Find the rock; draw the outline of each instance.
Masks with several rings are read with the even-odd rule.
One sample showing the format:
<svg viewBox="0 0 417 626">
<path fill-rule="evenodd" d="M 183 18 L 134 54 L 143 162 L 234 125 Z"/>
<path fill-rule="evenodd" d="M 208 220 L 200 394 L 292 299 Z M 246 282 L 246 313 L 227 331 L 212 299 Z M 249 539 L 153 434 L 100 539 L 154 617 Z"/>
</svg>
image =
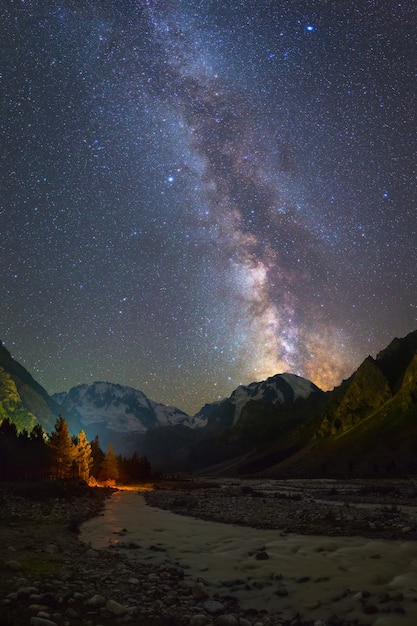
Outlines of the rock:
<svg viewBox="0 0 417 626">
<path fill-rule="evenodd" d="M 279 586 L 273 593 L 279 597 L 284 597 L 288 596 L 288 592 L 285 586 Z"/>
<path fill-rule="evenodd" d="M 202 606 L 205 611 L 209 614 L 213 616 L 217 616 L 224 613 L 225 611 L 225 606 L 221 603 L 215 600 L 206 600 L 208 601 L 204 602 Z"/>
<path fill-rule="evenodd" d="M 202 582 L 198 582 L 193 586 L 192 590 L 192 594 L 194 599 L 198 601 L 207 599 L 211 596 L 210 595 L 204 583 Z"/>
<path fill-rule="evenodd" d="M 58 626 L 57 623 L 49 619 L 44 618 L 40 617 L 34 616 L 30 618 L 30 625 L 33 626 Z"/>
<path fill-rule="evenodd" d="M 127 607 L 124 606 L 118 602 L 114 600 L 111 599 L 107 601 L 106 605 L 106 609 L 111 613 L 116 616 L 121 616 L 126 614 L 127 612 Z"/>
<path fill-rule="evenodd" d="M 48 554 L 57 554 L 59 551 L 59 549 L 57 545 L 51 543 L 46 546 L 45 551 Z"/>
<path fill-rule="evenodd" d="M 29 595 L 38 593 L 38 589 L 35 587 L 30 586 L 26 587 L 19 587 L 17 591 L 17 593 L 19 597 L 26 596 L 31 596 Z"/>
<path fill-rule="evenodd" d="M 44 604 L 48 606 L 48 607 L 55 608 L 58 606 L 58 600 L 54 593 L 50 592 L 46 592 L 40 596 L 39 601 L 42 604 Z"/>
<path fill-rule="evenodd" d="M 310 579 L 310 577 L 308 576 L 304 576 L 299 578 L 295 581 L 298 583 L 305 583 L 309 581 Z"/>
<path fill-rule="evenodd" d="M 178 601 L 177 594 L 172 593 L 167 595 L 164 598 L 164 602 L 166 606 L 172 606 L 176 604 L 177 604 Z"/>
<path fill-rule="evenodd" d="M 9 560 L 4 563 L 5 566 L 10 569 L 14 571 L 18 571 L 22 570 L 22 564 L 19 562 L 15 560 Z"/>
<path fill-rule="evenodd" d="M 267 552 L 266 551 L 263 551 L 259 552 L 255 555 L 255 559 L 258 560 L 268 560 L 269 558 L 269 556 Z"/>
<path fill-rule="evenodd" d="M 410 532 L 413 529 L 409 526 L 406 526 L 401 528 L 401 532 L 402 534 L 406 534 Z"/>
<path fill-rule="evenodd" d="M 18 595 L 17 592 L 10 592 L 6 597 L 7 602 L 12 601 L 14 601 L 18 599 Z"/>
<path fill-rule="evenodd" d="M 85 603 L 86 606 L 94 608 L 99 608 L 105 605 L 106 601 L 104 597 L 98 594 L 95 594 L 95 595 L 88 599 Z"/>
<path fill-rule="evenodd" d="M 251 622 L 248 620 L 242 617 L 240 617 L 239 616 L 238 621 L 239 626 L 252 626 Z"/>
<path fill-rule="evenodd" d="M 92 549 L 88 549 L 84 555 L 90 558 L 97 558 L 98 554 L 98 552 L 97 551 Z"/>
<path fill-rule="evenodd" d="M 49 613 L 46 611 L 39 611 L 37 615 L 39 617 L 47 619 L 50 619 L 51 617 L 50 613 Z"/>
<path fill-rule="evenodd" d="M 216 626 L 238 626 L 238 622 L 237 617 L 231 614 L 227 614 L 229 615 L 222 615 L 216 618 L 215 621 Z"/>
<path fill-rule="evenodd" d="M 33 603 L 29 605 L 29 609 L 31 613 L 36 613 L 37 615 L 41 612 L 43 612 L 47 610 L 49 608 L 45 605 L 37 604 L 38 603 Z"/>
<path fill-rule="evenodd" d="M 391 592 L 388 594 L 389 598 L 388 597 L 389 600 L 397 602 L 402 601 L 404 600 L 404 596 L 402 592 L 400 591 L 393 591 L 395 592 Z"/>
<path fill-rule="evenodd" d="M 211 620 L 207 615 L 197 614 L 193 616 L 192 615 L 190 622 L 190 626 L 205 626 L 211 622 Z"/>
<path fill-rule="evenodd" d="M 382 592 L 378 594 L 377 598 L 380 604 L 381 603 L 385 603 L 389 601 L 389 594 L 386 592 Z"/>
<path fill-rule="evenodd" d="M 378 613 L 378 608 L 377 606 L 373 604 L 368 602 L 364 602 L 363 605 L 363 613 L 367 615 L 370 615 Z"/>
</svg>

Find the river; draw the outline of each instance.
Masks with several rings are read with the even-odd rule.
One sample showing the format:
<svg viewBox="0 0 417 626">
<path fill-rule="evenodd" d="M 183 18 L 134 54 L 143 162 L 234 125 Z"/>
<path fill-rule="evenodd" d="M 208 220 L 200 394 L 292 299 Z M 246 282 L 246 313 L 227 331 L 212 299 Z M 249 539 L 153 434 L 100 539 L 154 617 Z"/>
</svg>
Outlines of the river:
<svg viewBox="0 0 417 626">
<path fill-rule="evenodd" d="M 118 491 L 107 500 L 104 514 L 82 524 L 81 539 L 97 549 L 113 546 L 124 551 L 131 558 L 158 563 L 171 562 L 185 568 L 186 577 L 191 581 L 201 577 L 206 581 L 212 592 L 229 593 L 237 597 L 242 606 L 293 614 L 294 610 L 309 618 L 324 619 L 333 614 L 352 620 L 359 617 L 361 622 L 382 626 L 415 626 L 417 622 L 417 542 L 371 540 L 360 537 L 324 537 L 300 535 L 284 535 L 276 530 L 262 530 L 201 520 L 182 516 L 146 505 L 142 493 Z M 378 606 L 378 614 L 364 615 L 360 595 L 364 590 L 372 594 L 367 602 Z M 392 597 L 402 592 L 405 599 L 382 604 L 377 596 L 385 591 Z M 119 545 L 133 542 L 140 545 L 138 549 L 124 549 Z M 264 550 L 269 558 L 260 561 L 256 558 Z M 392 611 L 401 606 L 405 611 L 405 616 Z M 391 607 L 390 613 L 384 613 L 385 607 Z M 284 588 L 289 595 L 283 595 Z"/>
</svg>

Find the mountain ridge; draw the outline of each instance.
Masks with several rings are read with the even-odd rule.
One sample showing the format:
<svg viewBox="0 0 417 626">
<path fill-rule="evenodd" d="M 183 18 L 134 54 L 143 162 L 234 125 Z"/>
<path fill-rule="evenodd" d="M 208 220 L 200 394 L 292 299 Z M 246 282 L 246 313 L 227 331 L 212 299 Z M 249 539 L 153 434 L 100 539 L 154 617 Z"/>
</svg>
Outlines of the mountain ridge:
<svg viewBox="0 0 417 626">
<path fill-rule="evenodd" d="M 84 429 L 90 439 L 99 433 L 106 443 L 113 443 L 119 453 L 150 454 L 152 465 L 166 470 L 209 471 L 216 466 L 226 473 L 277 477 L 300 476 L 381 475 L 385 473 L 417 471 L 417 401 L 417 330 L 402 338 L 395 338 L 374 357 L 368 355 L 351 376 L 331 391 L 323 392 L 310 381 L 289 373 L 277 374 L 265 380 L 239 386 L 228 398 L 204 405 L 196 415 L 189 416 L 181 410 L 152 401 L 142 392 L 131 387 L 101 381 L 80 385 L 51 397 L 13 357 L 4 346 L 0 344 L 0 421 L 7 416 L 17 423 L 19 429 L 31 429 L 37 420 L 47 432 L 53 428 L 57 415 L 63 414 L 73 435 Z"/>
<path fill-rule="evenodd" d="M 38 421 L 46 432 L 51 432 L 60 413 L 65 418 L 73 434 L 77 434 L 82 428 L 78 419 L 64 410 L 47 392 L 19 362 L 14 359 L 1 341 L 0 343 L 0 390 L 0 405 L 4 408 L 10 401 L 11 394 L 15 393 L 15 407 L 12 411 L 9 404 L 8 417 L 12 419 L 16 414 L 16 409 L 19 410 L 20 418 L 16 424 L 20 430 L 31 430 Z M 5 388 L 7 385 L 7 393 Z"/>
</svg>

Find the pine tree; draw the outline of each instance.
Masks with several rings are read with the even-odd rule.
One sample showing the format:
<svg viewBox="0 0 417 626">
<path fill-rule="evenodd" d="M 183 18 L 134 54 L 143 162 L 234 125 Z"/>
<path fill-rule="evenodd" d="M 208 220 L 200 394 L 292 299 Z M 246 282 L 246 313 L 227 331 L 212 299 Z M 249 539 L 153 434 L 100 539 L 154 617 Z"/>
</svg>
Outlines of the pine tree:
<svg viewBox="0 0 417 626">
<path fill-rule="evenodd" d="M 16 466 L 16 460 L 18 457 L 18 438 L 17 429 L 14 423 L 8 418 L 4 418 L 0 425 L 0 480 L 15 480 L 17 471 Z"/>
<path fill-rule="evenodd" d="M 100 475 L 100 479 L 104 481 L 111 480 L 117 480 L 119 474 L 118 467 L 118 461 L 116 456 L 114 452 L 113 446 L 110 444 L 106 453 L 103 460 Z"/>
<path fill-rule="evenodd" d="M 90 476 L 90 472 L 93 462 L 92 452 L 91 447 L 89 443 L 83 429 L 79 434 L 77 439 L 77 443 L 75 447 L 75 460 L 77 469 L 78 477 L 87 482 L 88 482 Z"/>
<path fill-rule="evenodd" d="M 31 443 L 29 452 L 30 452 L 28 461 L 31 469 L 33 479 L 45 479 L 50 475 L 51 455 L 51 449 L 48 444 L 47 437 L 41 425 L 35 425 L 30 434 L 30 441 Z"/>
<path fill-rule="evenodd" d="M 70 478 L 72 475 L 73 462 L 75 458 L 75 448 L 72 442 L 66 420 L 60 415 L 57 420 L 55 425 L 55 429 L 50 436 L 49 443 L 52 453 L 51 478 L 58 479 Z"/>
<path fill-rule="evenodd" d="M 92 466 L 90 471 L 90 475 L 97 479 L 99 478 L 100 472 L 104 458 L 104 453 L 100 446 L 99 437 L 97 434 L 93 440 L 92 440 L 90 444 L 93 462 L 92 461 Z"/>
</svg>

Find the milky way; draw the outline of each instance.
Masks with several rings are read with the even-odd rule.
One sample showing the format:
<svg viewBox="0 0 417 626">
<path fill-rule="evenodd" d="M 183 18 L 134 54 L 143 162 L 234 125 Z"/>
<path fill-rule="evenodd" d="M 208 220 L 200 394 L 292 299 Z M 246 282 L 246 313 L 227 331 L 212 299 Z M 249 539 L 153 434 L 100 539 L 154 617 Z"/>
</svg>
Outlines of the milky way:
<svg viewBox="0 0 417 626">
<path fill-rule="evenodd" d="M 416 328 L 417 231 L 415 81 L 417 11 L 410 2 L 221 2 L 180 1 L 104 2 L 5 2 L 1 8 L 1 151 L 0 262 L 2 285 L 0 336 L 10 350 L 50 392 L 101 379 L 134 386 L 156 400 L 194 412 L 204 403 L 227 395 L 236 387 L 286 370 L 306 377 L 327 390 L 342 381 L 366 356 Z"/>
</svg>

